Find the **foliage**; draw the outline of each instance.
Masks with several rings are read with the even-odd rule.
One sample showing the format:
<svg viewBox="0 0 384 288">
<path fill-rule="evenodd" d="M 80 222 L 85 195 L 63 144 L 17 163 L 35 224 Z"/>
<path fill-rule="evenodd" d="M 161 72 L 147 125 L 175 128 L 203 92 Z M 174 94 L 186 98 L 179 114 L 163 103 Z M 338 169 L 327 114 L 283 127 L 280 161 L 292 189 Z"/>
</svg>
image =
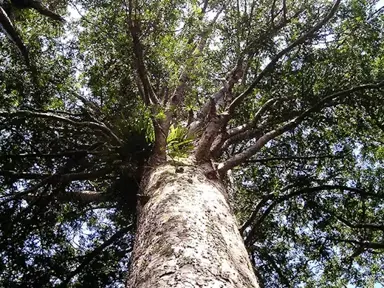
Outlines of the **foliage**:
<svg viewBox="0 0 384 288">
<path fill-rule="evenodd" d="M 235 185 L 234 208 L 254 264 L 266 287 L 344 287 L 348 284 L 364 287 L 373 283 L 383 283 L 384 215 L 384 135 L 383 116 L 384 50 L 382 9 L 376 1 L 358 0 L 343 1 L 334 16 L 315 33 L 283 55 L 269 68 L 268 64 L 281 51 L 314 27 L 330 11 L 331 1 L 191 1 L 171 0 L 151 1 L 78 0 L 65 2 L 49 1 L 51 8 L 63 13 L 67 7 L 66 24 L 61 26 L 32 11 L 19 11 L 15 23 L 38 70 L 38 84 L 11 42 L 0 35 L 0 71 L 0 287 L 122 287 L 126 274 L 135 231 L 136 199 L 144 170 L 159 137 L 165 133 L 168 156 L 188 156 L 203 133 L 189 134 L 192 120 L 198 119 L 203 106 L 224 91 L 222 101 L 207 106 L 212 110 L 204 116 L 204 130 L 211 119 L 231 117 L 220 130 L 224 134 L 247 123 L 248 132 L 227 141 L 209 158 L 214 162 L 228 163 L 236 155 L 249 151 L 261 137 L 310 110 L 298 123 L 270 140 L 256 152 L 232 167 Z M 230 103 L 250 87 L 245 99 L 231 111 Z M 177 91 L 182 91 L 183 100 L 168 107 Z M 157 124 L 166 121 L 171 110 L 172 120 L 167 131 Z M 135 26 L 139 33 L 140 46 L 135 40 Z M 139 13 L 130 15 L 132 4 Z M 243 72 L 235 74 L 239 65 Z"/>
<path fill-rule="evenodd" d="M 193 149 L 193 143 L 192 139 L 188 139 L 188 132 L 186 128 L 182 127 L 175 127 L 171 126 L 169 132 L 167 139 L 167 147 L 171 150 L 167 153 L 172 157 L 187 157 L 189 152 Z"/>
</svg>

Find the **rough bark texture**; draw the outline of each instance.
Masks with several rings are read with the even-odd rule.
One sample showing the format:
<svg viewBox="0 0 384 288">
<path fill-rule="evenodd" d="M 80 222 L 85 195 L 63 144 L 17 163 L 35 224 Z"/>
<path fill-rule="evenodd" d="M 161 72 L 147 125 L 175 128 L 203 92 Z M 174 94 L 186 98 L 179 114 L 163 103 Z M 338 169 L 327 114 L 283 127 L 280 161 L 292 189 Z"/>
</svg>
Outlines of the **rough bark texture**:
<svg viewBox="0 0 384 288">
<path fill-rule="evenodd" d="M 148 202 L 141 206 L 130 274 L 127 283 L 127 287 L 135 288 L 150 287 L 259 287 L 234 217 L 226 200 L 224 187 L 217 181 L 209 180 L 198 167 L 190 166 L 178 166 L 165 165 L 154 169 L 149 177 L 145 193 Z"/>
</svg>

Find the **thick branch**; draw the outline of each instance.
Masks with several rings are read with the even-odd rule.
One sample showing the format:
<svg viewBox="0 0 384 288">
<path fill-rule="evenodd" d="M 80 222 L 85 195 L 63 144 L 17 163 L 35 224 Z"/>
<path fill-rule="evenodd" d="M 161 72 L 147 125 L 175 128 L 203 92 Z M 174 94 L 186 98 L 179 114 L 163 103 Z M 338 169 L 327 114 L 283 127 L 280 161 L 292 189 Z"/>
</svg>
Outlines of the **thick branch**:
<svg viewBox="0 0 384 288">
<path fill-rule="evenodd" d="M 219 106 L 223 103 L 225 96 L 226 96 L 231 93 L 232 90 L 235 84 L 240 80 L 243 75 L 242 59 L 240 59 L 237 63 L 236 67 L 230 71 L 226 77 L 222 87 L 214 94 L 208 99 L 204 105 L 200 110 L 197 116 L 201 119 L 205 117 L 208 113 L 211 105 L 211 101 L 213 100 L 216 106 L 217 103 L 218 105 Z"/>
<path fill-rule="evenodd" d="M 228 116 L 229 115 L 219 115 L 221 116 L 216 116 L 214 117 L 216 118 L 209 122 L 197 145 L 197 147 L 195 151 L 195 157 L 198 162 L 204 162 L 209 160 L 211 154 L 211 150 L 210 149 L 215 138 L 221 130 L 223 123 L 225 123 Z"/>
<path fill-rule="evenodd" d="M 30 64 L 29 53 L 21 38 L 4 9 L 0 6 L 0 27 L 1 29 L 10 40 L 14 42 L 17 47 L 24 58 L 24 59 L 29 67 Z"/>
<path fill-rule="evenodd" d="M 259 151 L 260 151 L 262 147 L 271 140 L 282 134 L 287 131 L 297 126 L 296 119 L 286 122 L 286 123 L 280 127 L 265 134 L 256 141 L 257 142 L 241 153 L 235 155 L 223 163 L 218 166 L 218 170 L 220 175 L 224 175 L 227 171 L 238 165 L 242 163 L 247 159 L 248 159 Z"/>
</svg>

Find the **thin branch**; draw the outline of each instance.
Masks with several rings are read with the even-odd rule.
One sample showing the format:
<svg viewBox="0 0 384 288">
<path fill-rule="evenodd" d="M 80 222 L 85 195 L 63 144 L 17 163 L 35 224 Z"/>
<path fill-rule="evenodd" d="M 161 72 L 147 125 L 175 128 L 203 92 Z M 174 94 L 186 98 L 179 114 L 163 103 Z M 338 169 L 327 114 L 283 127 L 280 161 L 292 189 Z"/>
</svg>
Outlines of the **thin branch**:
<svg viewBox="0 0 384 288">
<path fill-rule="evenodd" d="M 15 194 L 9 195 L 5 195 L 0 198 L 9 198 L 0 203 L 0 206 L 5 204 L 11 201 L 19 199 L 25 199 L 29 197 L 36 197 L 29 194 L 34 193 L 40 188 L 48 184 L 54 184 L 59 182 L 66 183 L 73 181 L 79 181 L 96 179 L 103 176 L 112 171 L 111 167 L 91 172 L 83 172 L 75 173 L 59 174 L 61 173 L 51 175 L 45 174 L 22 173 L 18 173 L 12 174 L 12 172 L 10 177 L 20 177 L 17 179 L 42 179 L 41 182 L 21 192 Z M 102 197 L 100 196 L 88 195 L 89 199 L 92 197 Z M 69 195 L 62 197 L 70 197 Z M 4 175 L 7 173 L 3 173 Z"/>
<path fill-rule="evenodd" d="M 260 210 L 261 210 L 268 201 L 273 199 L 277 197 L 276 196 L 274 193 L 270 193 L 272 194 L 265 195 L 257 205 L 251 215 L 245 223 L 241 225 L 241 227 L 239 230 L 241 234 L 244 234 L 246 228 L 250 226 L 256 219 Z M 296 186 L 293 183 L 292 185 L 288 185 L 282 189 L 281 189 L 280 193 L 284 192 Z"/>
<path fill-rule="evenodd" d="M 271 24 L 273 28 L 274 25 L 275 15 L 276 1 L 277 0 L 273 0 L 271 7 L 271 12 L 270 10 L 271 18 Z"/>
<path fill-rule="evenodd" d="M 8 194 L 0 197 L 0 199 L 6 199 L 0 202 L 0 206 L 2 206 L 10 202 L 15 200 L 22 199 L 28 195 L 28 194 L 36 192 L 39 189 L 45 186 L 47 187 L 45 187 L 47 190 L 48 185 L 54 180 L 52 176 L 49 176 L 44 179 L 39 183 L 30 188 L 23 191 L 24 192 L 19 192 L 15 194 Z"/>
<path fill-rule="evenodd" d="M 287 11 L 286 0 L 283 0 L 283 18 L 286 19 Z"/>
<path fill-rule="evenodd" d="M 276 101 L 276 99 L 269 99 L 256 113 L 253 119 L 250 123 L 244 124 L 237 127 L 231 129 L 225 136 L 220 139 L 220 142 L 215 145 L 211 150 L 212 155 L 217 158 L 230 146 L 241 141 L 246 140 L 257 137 L 260 137 L 261 131 L 255 129 L 258 125 L 258 123 L 263 115 Z"/>
<path fill-rule="evenodd" d="M 42 179 L 48 177 L 54 179 L 49 182 L 57 181 L 66 182 L 95 179 L 108 173 L 112 171 L 112 169 L 101 169 L 96 171 L 88 172 L 78 172 L 62 174 L 59 173 L 55 174 L 50 174 L 30 173 L 16 172 L 8 170 L 6 171 L 0 171 L 0 176 L 7 176 L 12 178 L 21 179 Z"/>
<path fill-rule="evenodd" d="M 116 241 L 120 239 L 124 234 L 129 232 L 132 229 L 133 225 L 129 225 L 129 226 L 123 228 L 118 231 L 101 245 L 96 248 L 91 252 L 85 255 L 84 259 L 80 265 L 73 271 L 69 274 L 66 279 L 62 282 L 61 287 L 67 287 L 72 278 L 82 271 L 85 267 L 91 263 L 104 249 L 112 244 Z"/>
<path fill-rule="evenodd" d="M 100 107 L 99 107 L 93 102 L 87 99 L 81 95 L 75 92 L 76 91 L 71 91 L 72 95 L 81 101 L 86 107 L 90 107 L 93 111 L 101 113 L 99 112 L 101 112 Z"/>
<path fill-rule="evenodd" d="M 248 44 L 246 46 L 243 53 L 245 53 L 249 55 L 249 56 L 257 54 L 257 49 L 258 49 L 267 42 L 266 39 L 272 39 L 277 33 L 294 19 L 298 17 L 304 10 L 305 9 L 299 9 L 293 16 L 288 19 L 284 19 L 284 18 L 278 23 L 276 25 L 272 26 L 271 30 L 265 30 L 265 32 L 260 34 L 258 38 L 254 39 Z"/>
<path fill-rule="evenodd" d="M 103 168 L 105 169 L 100 169 L 95 171 L 89 172 L 81 172 L 75 173 L 59 174 L 60 180 L 60 181 L 65 182 L 76 181 L 87 180 L 96 179 L 100 177 L 104 176 L 109 173 L 114 169 L 112 168 Z"/>
<path fill-rule="evenodd" d="M 234 86 L 245 74 L 248 68 L 243 66 L 243 59 L 246 54 L 248 54 L 250 60 L 256 52 L 255 51 L 261 47 L 265 43 L 265 39 L 273 37 L 279 30 L 283 28 L 293 19 L 299 15 L 303 11 L 299 10 L 292 18 L 288 19 L 284 19 L 276 25 L 270 30 L 267 30 L 252 41 L 247 45 L 237 61 L 236 65 L 227 75 L 224 82 L 222 87 L 214 94 L 210 98 L 214 99 L 215 103 L 218 103 L 223 100 L 226 95 L 231 92 Z M 200 110 L 198 114 L 200 118 L 204 118 L 209 111 L 210 102 L 209 98 L 204 105 Z M 245 66 L 249 65 L 248 62 Z M 230 101 L 232 99 L 227 99 Z M 256 45 L 255 47 L 252 45 Z"/>
<path fill-rule="evenodd" d="M 264 221 L 271 212 L 278 204 L 290 199 L 304 194 L 308 194 L 322 191 L 327 190 L 325 191 L 334 190 L 347 191 L 361 195 L 378 199 L 384 199 L 384 194 L 368 192 L 358 188 L 341 185 L 321 185 L 314 187 L 307 187 L 299 190 L 279 197 L 274 200 L 263 213 L 258 220 L 254 223 L 252 228 L 250 232 L 249 232 L 245 241 L 248 245 L 252 241 L 254 236 L 259 228 L 261 223 Z M 253 221 L 248 221 L 246 223 L 248 227 Z M 250 217 L 255 220 L 256 216 L 254 214 Z M 247 227 L 242 226 L 244 227 L 241 228 L 243 232 Z"/>
<path fill-rule="evenodd" d="M 258 37 L 249 43 L 244 49 L 236 63 L 236 65 L 226 76 L 221 88 L 209 98 L 197 114 L 199 118 L 190 125 L 189 135 L 194 135 L 195 132 L 201 130 L 206 123 L 204 120 L 209 112 L 212 98 L 218 109 L 223 107 L 227 104 L 226 102 L 232 101 L 233 97 L 232 91 L 235 85 L 241 79 L 244 81 L 248 68 L 249 62 L 256 52 L 255 51 L 265 43 L 265 39 L 273 37 L 277 32 L 288 24 L 291 20 L 299 15 L 303 11 L 299 10 L 291 19 L 284 19 L 269 31 L 267 30 Z M 218 150 L 221 146 L 220 143 L 216 143 L 215 147 L 213 147 L 214 154 L 219 154 Z M 221 126 L 226 126 L 225 118 L 229 122 L 230 117 L 223 117 Z M 244 68 L 244 58 L 248 53 L 248 60 Z M 221 137 L 221 141 L 224 141 L 224 137 L 218 136 Z M 254 6 L 252 5 L 252 11 Z M 253 45 L 257 45 L 254 48 Z"/>
<path fill-rule="evenodd" d="M 167 104 L 167 107 L 165 113 L 165 119 L 160 121 L 161 120 L 154 120 L 155 132 L 155 137 L 156 139 L 154 147 L 154 155 L 160 160 L 166 161 L 165 149 L 166 145 L 166 139 L 168 134 L 172 119 L 176 110 L 175 108 L 181 103 L 183 102 L 185 92 L 187 88 L 187 84 L 189 79 L 190 73 L 189 67 L 184 67 L 181 72 L 181 75 L 179 79 L 179 82 Z M 215 16 L 209 24 L 201 33 L 199 42 L 192 53 L 191 58 L 199 57 L 204 49 L 208 40 L 210 33 L 218 18 L 224 9 L 224 5 L 222 9 L 217 12 Z M 193 41 L 193 37 L 190 40 L 191 43 Z"/>
<path fill-rule="evenodd" d="M 223 176 L 225 172 L 242 163 L 247 159 L 254 155 L 264 147 L 269 141 L 298 126 L 302 122 L 310 115 L 315 112 L 317 112 L 323 108 L 325 104 L 329 103 L 336 98 L 349 95 L 356 92 L 363 91 L 369 89 L 378 89 L 384 86 L 384 81 L 377 83 L 365 84 L 358 86 L 345 90 L 337 92 L 325 97 L 313 106 L 309 108 L 297 117 L 284 123 L 284 124 L 274 130 L 270 131 L 266 133 L 257 140 L 255 144 L 252 145 L 247 149 L 241 153 L 235 155 L 229 159 L 225 162 L 219 165 L 219 173 Z"/>
<path fill-rule="evenodd" d="M 259 284 L 259 288 L 265 288 L 264 281 L 264 280 L 261 274 L 255 266 L 251 267 L 253 268 L 253 271 L 257 278 L 258 284 Z"/>
<path fill-rule="evenodd" d="M 375 19 L 384 12 L 384 6 L 381 7 L 376 10 L 376 11 L 371 14 L 367 20 L 368 23 Z"/>
<path fill-rule="evenodd" d="M 201 30 L 199 43 L 196 46 L 191 54 L 191 57 L 194 58 L 200 55 L 206 46 L 209 37 L 212 30 L 218 19 L 218 18 L 225 8 L 225 4 L 216 14 L 212 20 L 202 32 Z M 188 67 L 184 67 L 179 80 L 179 83 L 174 92 L 171 98 L 170 105 L 176 105 L 182 101 L 184 94 L 189 77 L 190 71 Z M 190 42 L 194 41 L 191 37 Z"/>
<path fill-rule="evenodd" d="M 257 126 L 257 125 L 264 113 L 270 109 L 277 100 L 278 99 L 273 98 L 268 100 L 259 108 L 259 110 L 255 113 L 254 117 L 250 123 L 241 125 L 237 127 L 231 129 L 228 133 L 229 138 L 233 137 L 244 132 Z"/>
<path fill-rule="evenodd" d="M 51 120 L 53 120 L 70 124 L 74 126 L 86 127 L 96 129 L 102 131 L 104 135 L 108 136 L 121 145 L 122 141 L 104 124 L 87 121 L 80 121 L 57 115 L 47 112 L 48 113 L 30 111 L 28 110 L 20 110 L 12 112 L 8 112 L 0 109 L 0 116 L 5 117 L 22 117 L 41 118 L 45 118 Z"/>
<path fill-rule="evenodd" d="M 314 155 L 310 156 L 294 156 L 278 157 L 274 157 L 262 158 L 247 160 L 246 163 L 261 163 L 273 161 L 287 161 L 304 160 L 308 160 L 327 159 L 341 159 L 345 158 L 345 155 Z"/>
<path fill-rule="evenodd" d="M 384 224 L 366 223 L 356 223 L 354 224 L 347 220 L 339 216 L 332 213 L 333 216 L 341 222 L 347 226 L 351 228 L 358 229 L 367 229 L 376 230 L 380 230 L 384 231 Z"/>
<path fill-rule="evenodd" d="M 265 258 L 268 262 L 271 265 L 278 275 L 282 283 L 287 287 L 291 287 L 291 282 L 284 274 L 282 270 L 277 263 L 276 259 L 268 252 L 270 251 L 265 252 L 265 253 L 256 248 L 253 250 L 256 250 L 262 258 Z"/>
<path fill-rule="evenodd" d="M 384 242 L 375 242 L 363 241 L 359 241 L 347 239 L 343 239 L 335 238 L 331 237 L 330 240 L 340 243 L 346 243 L 358 245 L 366 249 L 368 248 L 375 249 L 384 249 Z"/>
<path fill-rule="evenodd" d="M 105 193 L 98 192 L 94 191 L 90 191 L 84 190 L 85 191 L 71 192 L 67 192 L 59 193 L 53 197 L 63 204 L 66 203 L 78 203 L 82 205 L 87 205 L 93 203 L 101 203 L 108 200 L 109 196 Z M 38 199 L 43 199 L 47 196 L 41 195 L 36 196 L 34 195 L 26 195 L 21 198 L 27 201 L 35 201 L 35 199 L 40 198 Z"/>
<path fill-rule="evenodd" d="M 336 1 L 329 12 L 322 20 L 306 33 L 300 37 L 295 41 L 284 49 L 279 52 L 267 65 L 263 70 L 256 78 L 253 82 L 246 90 L 233 100 L 228 109 L 229 113 L 232 114 L 234 110 L 246 97 L 252 93 L 255 88 L 265 75 L 271 71 L 275 66 L 278 61 L 286 54 L 288 53 L 296 47 L 304 43 L 308 39 L 314 36 L 314 34 L 324 26 L 333 16 L 336 12 L 340 4 L 341 0 L 336 0 Z"/>
<path fill-rule="evenodd" d="M 33 179 L 40 179 L 45 178 L 51 176 L 50 174 L 31 173 L 17 172 L 10 170 L 0 170 L 0 176 L 3 176 L 11 178 L 22 179 L 30 180 Z"/>
<path fill-rule="evenodd" d="M 204 4 L 202 10 L 202 12 L 203 16 L 206 12 L 208 6 L 208 2 L 210 1 L 206 0 L 204 2 Z"/>
<path fill-rule="evenodd" d="M 68 150 L 70 151 L 65 151 L 57 153 L 30 153 L 12 154 L 8 154 L 0 155 L 0 159 L 13 159 L 34 158 L 56 158 L 69 157 L 76 156 L 74 157 L 89 155 L 102 155 L 106 154 L 111 155 L 111 152 L 107 151 L 98 151 L 78 150 Z"/>
</svg>

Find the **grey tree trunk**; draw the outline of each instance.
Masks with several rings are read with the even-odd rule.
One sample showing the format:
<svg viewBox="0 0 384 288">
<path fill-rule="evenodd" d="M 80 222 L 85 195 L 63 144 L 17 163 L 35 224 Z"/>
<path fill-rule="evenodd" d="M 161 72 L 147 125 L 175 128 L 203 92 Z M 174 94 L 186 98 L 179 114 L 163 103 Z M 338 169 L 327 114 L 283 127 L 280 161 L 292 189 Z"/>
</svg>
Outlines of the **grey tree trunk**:
<svg viewBox="0 0 384 288">
<path fill-rule="evenodd" d="M 153 170 L 147 180 L 147 184 L 144 193 L 147 202 L 141 207 L 140 211 L 131 267 L 126 287 L 134 288 L 179 287 L 232 287 L 236 288 L 251 287 L 259 287 L 245 247 L 237 226 L 235 219 L 227 202 L 225 187 L 216 180 L 209 180 L 200 168 L 192 166 L 184 166 L 176 168 L 170 165 L 164 165 Z"/>
</svg>

